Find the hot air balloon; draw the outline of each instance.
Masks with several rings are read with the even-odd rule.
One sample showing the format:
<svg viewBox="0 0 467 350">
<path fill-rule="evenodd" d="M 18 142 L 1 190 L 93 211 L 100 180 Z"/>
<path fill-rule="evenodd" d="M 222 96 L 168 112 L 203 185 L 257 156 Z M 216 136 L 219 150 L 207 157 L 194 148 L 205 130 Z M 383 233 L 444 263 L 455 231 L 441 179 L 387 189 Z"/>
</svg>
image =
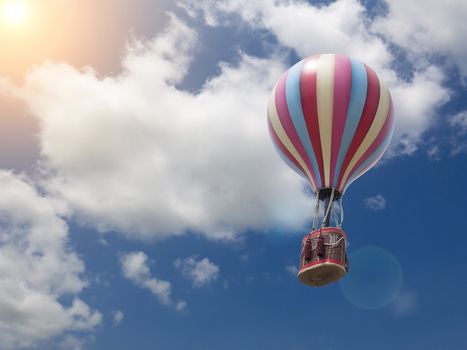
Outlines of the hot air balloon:
<svg viewBox="0 0 467 350">
<path fill-rule="evenodd" d="M 323 54 L 306 58 L 294 65 L 281 76 L 272 91 L 268 105 L 268 124 L 270 135 L 279 154 L 290 167 L 307 180 L 316 196 L 312 230 L 302 240 L 298 277 L 301 282 L 313 286 L 323 286 L 339 280 L 348 273 L 348 261 L 346 253 L 346 235 L 342 229 L 343 213 L 342 198 L 350 184 L 374 166 L 380 159 L 388 147 L 394 130 L 393 107 L 390 94 L 384 83 L 369 66 L 353 58 L 338 54 Z M 331 216 L 335 222 L 331 227 Z M 340 212 L 340 218 L 336 213 L 338 208 Z M 323 208 L 321 217 L 320 206 Z"/>
</svg>

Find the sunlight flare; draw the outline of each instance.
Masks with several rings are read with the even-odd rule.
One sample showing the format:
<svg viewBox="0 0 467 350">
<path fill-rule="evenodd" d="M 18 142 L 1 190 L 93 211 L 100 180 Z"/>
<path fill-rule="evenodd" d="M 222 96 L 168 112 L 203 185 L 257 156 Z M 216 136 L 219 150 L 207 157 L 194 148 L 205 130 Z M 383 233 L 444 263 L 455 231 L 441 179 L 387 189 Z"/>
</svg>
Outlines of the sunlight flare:
<svg viewBox="0 0 467 350">
<path fill-rule="evenodd" d="M 9 25 L 14 26 L 19 26 L 24 25 L 27 21 L 30 14 L 30 10 L 27 2 L 23 0 L 7 0 L 1 3 L 1 17 L 3 22 Z"/>
</svg>

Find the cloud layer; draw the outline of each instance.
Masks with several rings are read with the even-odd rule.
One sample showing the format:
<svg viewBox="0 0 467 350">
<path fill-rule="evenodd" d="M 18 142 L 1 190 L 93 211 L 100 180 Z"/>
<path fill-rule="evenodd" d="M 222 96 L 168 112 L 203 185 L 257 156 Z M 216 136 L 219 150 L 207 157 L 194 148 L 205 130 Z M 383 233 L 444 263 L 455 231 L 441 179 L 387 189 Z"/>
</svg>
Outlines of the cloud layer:
<svg viewBox="0 0 467 350">
<path fill-rule="evenodd" d="M 32 70 L 21 87 L 8 86 L 6 90 L 27 103 L 31 112 L 40 122 L 41 168 L 47 193 L 63 202 L 76 220 L 101 232 L 117 231 L 131 238 L 150 240 L 195 232 L 211 239 L 235 239 L 248 230 L 261 231 L 282 228 L 290 232 L 305 229 L 313 202 L 304 191 L 305 184 L 281 162 L 272 147 L 265 124 L 266 100 L 276 79 L 289 63 L 283 53 L 291 50 L 301 57 L 328 51 L 341 52 L 360 58 L 375 68 L 389 85 L 395 103 L 396 129 L 391 155 L 410 154 L 417 149 L 422 135 L 436 120 L 437 109 L 450 99 L 450 92 L 443 84 L 445 77 L 442 67 L 427 60 L 408 60 L 410 75 L 397 68 L 399 58 L 393 54 L 392 45 L 404 45 L 385 31 L 386 23 L 400 12 L 397 1 L 388 13 L 371 17 L 364 6 L 356 0 L 338 0 L 328 5 L 316 6 L 300 1 L 252 2 L 244 0 L 199 2 L 180 0 L 179 4 L 193 16 L 201 13 L 209 26 L 234 26 L 245 23 L 253 30 L 267 31 L 276 37 L 278 43 L 265 58 L 258 58 L 241 53 L 237 64 L 220 63 L 220 72 L 208 80 L 196 94 L 176 88 L 187 76 L 199 42 L 198 34 L 173 14 L 165 31 L 151 41 L 134 41 L 129 45 L 119 75 L 100 78 L 90 69 L 78 70 L 66 64 L 49 62 Z M 414 50 L 413 55 L 422 55 L 424 51 Z"/>
<path fill-rule="evenodd" d="M 66 224 L 58 215 L 51 201 L 37 193 L 35 189 L 22 178 L 5 171 L 0 171 L 0 251 L 0 349 L 9 349 L 32 346 L 42 341 L 69 331 L 82 331 L 91 330 L 102 321 L 101 313 L 93 310 L 76 295 L 87 285 L 83 278 L 84 265 L 75 252 L 69 248 L 67 241 L 68 228 Z M 60 299 L 66 296 L 71 298 L 71 304 L 65 304 Z"/>
<path fill-rule="evenodd" d="M 253 2 L 246 0 L 214 0 L 199 2 L 192 0 L 180 0 L 181 5 L 193 16 L 200 12 L 208 25 L 235 25 L 235 18 L 247 23 L 254 29 L 265 29 L 274 35 L 282 47 L 293 50 L 302 58 L 321 53 L 335 52 L 346 54 L 359 59 L 373 67 L 384 80 L 390 89 L 394 101 L 396 122 L 396 127 L 392 149 L 390 151 L 392 155 L 413 153 L 417 148 L 421 134 L 431 126 L 436 114 L 437 109 L 449 99 L 450 91 L 443 85 L 444 75 L 437 65 L 429 63 L 426 59 L 412 61 L 418 63 L 404 69 L 412 72 L 408 78 L 403 78 L 400 71 L 393 68 L 401 65 L 400 58 L 393 54 L 391 45 L 399 41 L 391 42 L 392 37 L 382 27 L 384 18 L 378 17 L 371 19 L 365 7 L 358 0 L 339 0 L 326 5 L 314 5 L 301 1 L 271 1 Z M 430 30 L 438 30 L 438 25 L 430 19 L 429 24 L 431 25 Z M 404 6 L 401 1 L 393 6 L 400 12 L 399 6 Z M 417 54 L 423 56 L 424 52 L 418 50 Z M 228 22 L 225 18 L 233 19 Z M 394 28 L 389 24 L 387 28 Z M 421 60 L 425 64 L 418 64 Z M 415 19 L 412 23 L 417 24 Z M 401 34 L 405 39 L 406 35 Z"/>
<path fill-rule="evenodd" d="M 467 48 L 464 43 L 467 30 L 467 23 L 465 19 L 467 15 L 467 7 L 463 1 L 449 0 L 441 2 L 435 0 L 417 1 L 392 0 L 386 2 L 389 12 L 384 16 L 380 16 L 374 23 L 374 29 L 405 50 L 411 60 L 420 64 L 426 64 L 428 59 L 435 57 L 441 57 L 458 67 L 463 79 L 467 76 Z M 440 23 L 444 25 L 440 29 Z"/>
<path fill-rule="evenodd" d="M 133 42 L 123 63 L 124 69 L 119 76 L 98 79 L 92 71 L 79 71 L 65 64 L 48 63 L 32 71 L 27 77 L 25 86 L 14 92 L 29 104 L 32 112 L 40 121 L 41 151 L 48 193 L 66 202 L 78 221 L 102 231 L 119 231 L 129 236 L 145 239 L 161 238 L 193 231 L 214 239 L 233 239 L 246 230 L 265 230 L 283 225 L 291 230 L 302 228 L 312 201 L 304 194 L 302 180 L 284 166 L 274 150 L 267 131 L 265 102 L 276 77 L 283 68 L 279 60 L 254 58 L 244 55 L 237 66 L 222 65 L 220 74 L 207 82 L 199 94 L 190 94 L 173 86 L 185 76 L 197 35 L 175 17 L 166 32 L 150 42 Z"/>
</svg>

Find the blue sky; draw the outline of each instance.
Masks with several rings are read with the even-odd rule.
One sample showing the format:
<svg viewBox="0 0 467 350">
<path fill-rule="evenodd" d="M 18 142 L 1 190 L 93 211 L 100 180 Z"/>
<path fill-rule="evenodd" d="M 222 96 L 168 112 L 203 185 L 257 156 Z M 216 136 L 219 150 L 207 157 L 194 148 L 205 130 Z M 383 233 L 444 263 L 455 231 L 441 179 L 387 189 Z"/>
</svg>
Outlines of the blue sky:
<svg viewBox="0 0 467 350">
<path fill-rule="evenodd" d="M 45 0 L 40 5 L 29 1 L 29 20 L 13 28 L 3 16 L 0 26 L 0 297 L 0 349 L 317 349 L 321 350 L 374 349 L 465 349 L 467 325 L 465 235 L 465 195 L 467 191 L 467 102 L 466 97 L 467 51 L 463 43 L 467 6 L 460 1 L 364 1 L 209 1 L 106 1 Z M 340 282 L 320 289 L 300 285 L 295 275 L 301 238 L 310 230 L 313 198 L 305 182 L 284 164 L 274 150 L 266 127 L 266 106 L 270 90 L 281 73 L 302 58 L 327 51 L 348 54 L 370 64 L 385 80 L 394 99 L 396 131 L 387 155 L 379 165 L 351 185 L 344 198 L 345 220 L 343 227 L 349 239 L 350 273 Z"/>
</svg>

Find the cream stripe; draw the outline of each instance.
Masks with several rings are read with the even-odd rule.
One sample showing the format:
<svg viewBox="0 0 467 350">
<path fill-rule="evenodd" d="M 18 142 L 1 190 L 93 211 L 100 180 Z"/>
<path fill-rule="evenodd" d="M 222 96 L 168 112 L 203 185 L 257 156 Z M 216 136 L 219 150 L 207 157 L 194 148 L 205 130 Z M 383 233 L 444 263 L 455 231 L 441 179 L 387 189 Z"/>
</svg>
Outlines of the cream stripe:
<svg viewBox="0 0 467 350">
<path fill-rule="evenodd" d="M 314 191 L 316 188 L 316 184 L 314 183 L 313 178 L 306 164 L 292 143 L 284 130 L 279 118 L 276 107 L 275 102 L 276 86 L 275 86 L 270 97 L 268 107 L 268 115 L 270 119 L 272 126 L 278 137 L 283 144 L 305 171 L 311 183 Z"/>
<path fill-rule="evenodd" d="M 330 187 L 330 172 L 331 152 L 332 130 L 333 106 L 334 73 L 335 63 L 335 54 L 325 54 L 320 56 L 318 64 L 317 77 L 317 102 L 318 118 L 323 160 L 324 172 L 324 181 L 323 185 L 326 187 Z"/>
<path fill-rule="evenodd" d="M 342 185 L 345 185 L 350 172 L 354 166 L 362 156 L 368 149 L 377 137 L 379 133 L 383 127 L 386 120 L 387 119 L 390 106 L 390 101 L 389 92 L 384 83 L 381 79 L 379 79 L 380 87 L 380 92 L 381 96 L 379 105 L 376 113 L 375 118 L 369 130 L 345 171 L 342 181 Z"/>
</svg>

